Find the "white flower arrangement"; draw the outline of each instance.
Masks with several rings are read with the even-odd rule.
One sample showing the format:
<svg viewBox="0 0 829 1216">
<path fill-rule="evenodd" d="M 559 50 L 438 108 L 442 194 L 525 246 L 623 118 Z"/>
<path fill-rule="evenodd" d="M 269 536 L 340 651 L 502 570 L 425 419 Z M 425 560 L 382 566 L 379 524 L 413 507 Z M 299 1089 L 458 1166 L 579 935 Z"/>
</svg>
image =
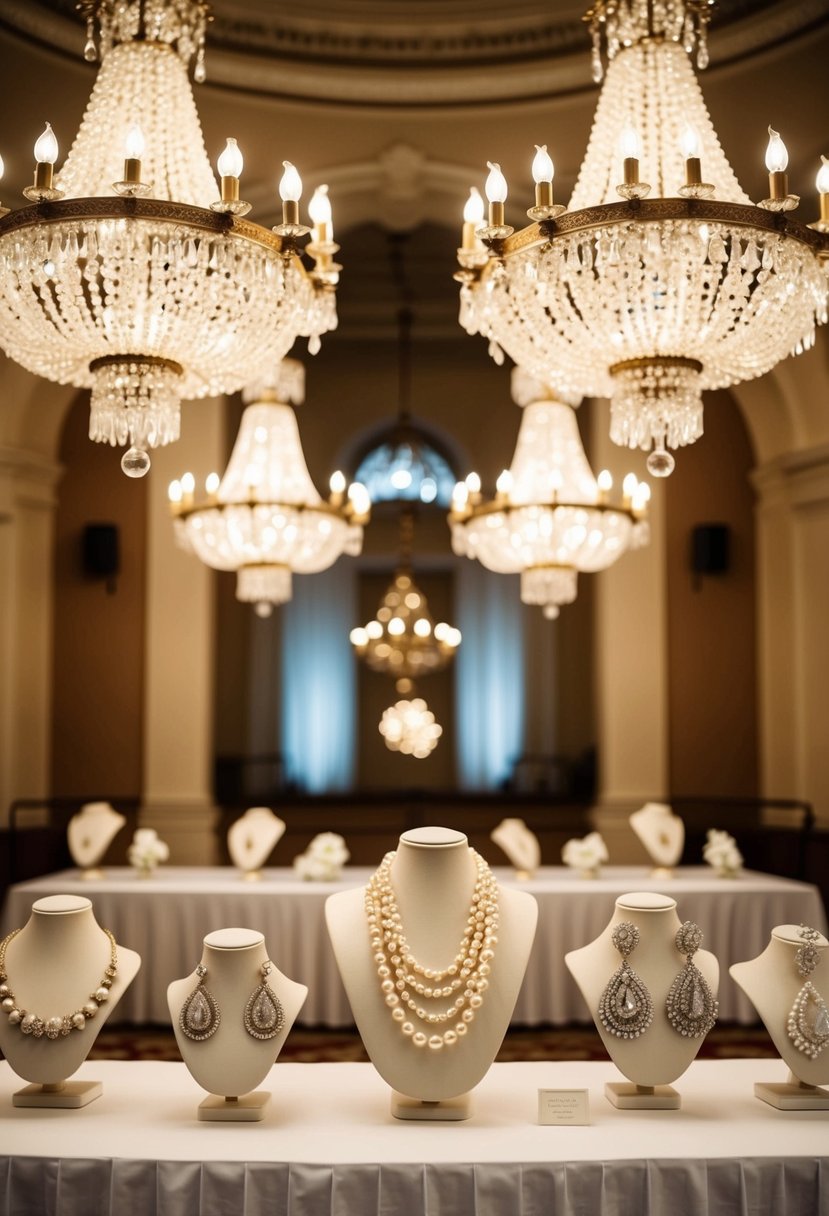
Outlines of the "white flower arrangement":
<svg viewBox="0 0 829 1216">
<path fill-rule="evenodd" d="M 317 835 L 310 843 L 306 851 L 295 858 L 293 864 L 298 877 L 306 881 L 332 882 L 340 879 L 342 868 L 350 858 L 350 853 L 342 836 L 332 832 L 324 832 Z"/>
<path fill-rule="evenodd" d="M 586 876 L 598 876 L 601 864 L 608 861 L 609 857 L 606 845 L 599 831 L 593 831 L 583 838 L 574 838 L 566 842 L 562 850 L 562 859 L 565 865 L 580 872 Z"/>
<path fill-rule="evenodd" d="M 166 862 L 169 858 L 169 846 L 159 838 L 155 829 L 142 828 L 135 831 L 132 842 L 128 850 L 128 863 L 141 874 L 150 874 L 160 862 Z"/>
<path fill-rule="evenodd" d="M 703 857 L 706 863 L 712 867 L 718 875 L 725 877 L 735 877 L 741 872 L 744 860 L 735 839 L 727 832 L 710 828 L 707 833 L 707 838 L 703 850 Z"/>
</svg>

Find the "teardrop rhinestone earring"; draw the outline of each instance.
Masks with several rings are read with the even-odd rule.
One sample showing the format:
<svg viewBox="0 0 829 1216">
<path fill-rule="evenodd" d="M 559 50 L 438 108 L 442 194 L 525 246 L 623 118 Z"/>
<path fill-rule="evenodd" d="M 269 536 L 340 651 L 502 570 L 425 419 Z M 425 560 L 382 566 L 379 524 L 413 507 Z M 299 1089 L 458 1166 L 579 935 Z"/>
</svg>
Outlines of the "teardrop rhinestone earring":
<svg viewBox="0 0 829 1216">
<path fill-rule="evenodd" d="M 621 922 L 614 927 L 611 937 L 613 945 L 621 955 L 623 961 L 608 983 L 601 997 L 598 1012 L 601 1023 L 608 1032 L 616 1037 L 626 1039 L 638 1038 L 646 1032 L 653 1020 L 653 1005 L 649 992 L 640 978 L 628 963 L 627 958 L 640 942 L 639 929 L 632 922 Z"/>
<path fill-rule="evenodd" d="M 284 1010 L 280 1000 L 269 986 L 267 980 L 274 965 L 267 959 L 260 968 L 261 978 L 260 983 L 250 996 L 245 1007 L 243 1018 L 246 1031 L 254 1038 L 262 1040 L 272 1039 L 281 1031 L 285 1023 Z"/>
<path fill-rule="evenodd" d="M 686 957 L 685 964 L 672 983 L 666 1001 L 666 1014 L 671 1025 L 676 1032 L 686 1037 L 698 1038 L 706 1034 L 714 1026 L 718 1013 L 718 1004 L 706 980 L 692 960 L 694 955 L 700 948 L 703 938 L 702 932 L 695 923 L 686 920 L 676 933 L 675 942 L 678 952 Z"/>
<path fill-rule="evenodd" d="M 221 1015 L 214 996 L 204 984 L 204 980 L 207 974 L 207 968 L 201 963 L 195 968 L 199 978 L 196 986 L 186 999 L 179 1015 L 179 1026 L 184 1034 L 193 1041 L 202 1041 L 211 1037 L 220 1025 Z"/>
<path fill-rule="evenodd" d="M 806 980 L 799 990 L 787 1019 L 787 1030 L 788 1036 L 796 1048 L 814 1061 L 829 1044 L 829 1009 L 824 999 L 807 978 L 821 960 L 817 944 L 820 938 L 818 931 L 801 924 L 799 934 L 804 943 L 796 952 L 795 960 L 800 976 Z"/>
</svg>

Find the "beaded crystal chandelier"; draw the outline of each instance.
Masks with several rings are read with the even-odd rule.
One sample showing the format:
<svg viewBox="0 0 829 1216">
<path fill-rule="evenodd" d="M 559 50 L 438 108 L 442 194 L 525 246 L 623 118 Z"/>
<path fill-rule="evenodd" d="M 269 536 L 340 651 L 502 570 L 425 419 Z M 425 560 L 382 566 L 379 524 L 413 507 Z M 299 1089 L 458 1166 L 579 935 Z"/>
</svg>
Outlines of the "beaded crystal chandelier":
<svg viewBox="0 0 829 1216">
<path fill-rule="evenodd" d="M 545 146 L 538 147 L 532 170 L 536 186 L 530 225 L 516 233 L 503 219 L 508 186 L 498 165 L 490 165 L 488 222 L 477 190 L 467 204 L 460 261 L 462 327 L 490 338 L 490 352 L 499 359 L 503 351 L 544 383 L 552 376 L 567 392 L 611 398 L 611 439 L 621 445 L 646 449 L 650 474 L 665 477 L 675 465 L 669 449 L 694 442 L 702 433 L 702 390 L 727 386 L 765 373 L 790 353 L 799 353 L 814 342 L 815 323 L 827 320 L 827 284 L 821 263 L 829 254 L 829 171 L 819 172 L 820 219 L 807 226 L 788 217 L 799 200 L 788 191 L 785 146 L 771 127 L 766 161 L 770 196 L 754 206 L 739 184 L 719 144 L 689 59 L 695 48 L 698 68 L 707 66 L 706 32 L 713 0 L 597 0 L 586 17 L 592 34 L 594 79 L 601 80 L 603 39 L 609 63 L 584 161 L 568 209 L 553 201 L 554 166 Z"/>
<path fill-rule="evenodd" d="M 411 700 L 399 700 L 383 712 L 379 728 L 388 749 L 419 759 L 427 758 L 437 745 L 442 734 L 442 728 L 422 698 L 415 698 Z"/>
<path fill-rule="evenodd" d="M 480 480 L 475 473 L 456 485 L 449 519 L 454 552 L 475 559 L 494 573 L 521 573 L 521 601 L 541 606 L 547 619 L 557 618 L 561 606 L 576 600 L 578 572 L 596 572 L 611 566 L 622 554 L 647 542 L 646 506 L 651 491 L 631 473 L 624 480 L 621 500 L 611 501 L 612 478 L 606 470 L 594 478 L 582 445 L 573 407 L 577 400 L 545 388 L 516 367 L 512 377 L 513 398 L 524 410 L 511 467 L 499 476 L 494 500 L 486 502 L 481 495 Z"/>
<path fill-rule="evenodd" d="M 209 6 L 196 0 L 82 0 L 79 6 L 87 21 L 85 58 L 102 62 L 80 129 L 61 169 L 55 174 L 59 146 L 49 124 L 35 146 L 35 178 L 25 192 L 31 203 L 0 218 L 0 345 L 16 362 L 47 379 L 92 390 L 90 432 L 92 440 L 128 447 L 121 465 L 130 476 L 142 476 L 150 466 L 149 449 L 178 439 L 180 400 L 232 392 L 280 360 L 300 335 L 309 336 L 309 350 L 318 348 L 320 335 L 336 326 L 335 291 L 339 269 L 333 261 L 329 203 L 323 187 L 312 200 L 313 240 L 307 248 L 314 269 L 304 269 L 299 241 L 311 230 L 299 221 L 300 178 L 288 161 L 280 186 L 284 222 L 271 230 L 242 218 L 250 208 L 238 197 L 243 158 L 233 138 L 218 159 L 219 186 L 209 164 L 187 70 L 195 58 L 194 79 L 204 80 L 204 38 Z"/>
<path fill-rule="evenodd" d="M 237 571 L 237 599 L 253 603 L 258 616 L 270 616 L 273 606 L 291 599 L 292 573 L 313 574 L 329 568 L 341 554 L 357 555 L 362 547 L 363 526 L 369 519 L 370 504 L 364 487 L 354 482 L 348 489 L 342 472 L 332 475 L 330 500 L 324 501 L 316 490 L 306 466 L 293 405 L 303 400 L 304 368 L 289 358 L 265 381 L 248 387 L 242 395 L 247 404 L 224 477 L 214 473 L 207 478 L 204 499 L 195 499 L 195 479 L 188 473 L 170 484 L 169 495 L 177 542 L 213 569 Z"/>
</svg>

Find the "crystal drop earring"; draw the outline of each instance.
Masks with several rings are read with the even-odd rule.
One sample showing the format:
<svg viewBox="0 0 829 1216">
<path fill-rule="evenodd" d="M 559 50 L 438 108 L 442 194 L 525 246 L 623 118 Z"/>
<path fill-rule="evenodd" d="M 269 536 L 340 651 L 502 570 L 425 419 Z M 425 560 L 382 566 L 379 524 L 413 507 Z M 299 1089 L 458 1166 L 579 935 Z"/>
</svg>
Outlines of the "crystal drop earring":
<svg viewBox="0 0 829 1216">
<path fill-rule="evenodd" d="M 808 978 L 819 962 L 820 954 L 817 944 L 820 938 L 818 931 L 801 924 L 799 934 L 804 943 L 796 952 L 795 961 L 799 974 L 805 981 L 798 992 L 787 1019 L 787 1033 L 794 1046 L 814 1061 L 829 1044 L 829 1006 Z"/>
<path fill-rule="evenodd" d="M 613 945 L 622 957 L 622 963 L 605 988 L 599 1003 L 598 1012 L 601 1023 L 608 1032 L 616 1037 L 626 1039 L 638 1038 L 646 1032 L 653 1020 L 653 1006 L 649 992 L 640 978 L 627 962 L 628 957 L 640 942 L 640 934 L 638 928 L 630 922 L 621 922 L 614 927 L 611 937 Z"/>
<path fill-rule="evenodd" d="M 254 1038 L 264 1040 L 272 1039 L 282 1030 L 285 1020 L 283 1007 L 277 996 L 269 986 L 267 980 L 274 964 L 267 959 L 260 968 L 261 981 L 249 998 L 246 1004 L 243 1017 L 245 1029 Z"/>
<path fill-rule="evenodd" d="M 671 1025 L 676 1032 L 686 1037 L 696 1038 L 705 1035 L 714 1026 L 718 1013 L 718 1004 L 706 980 L 691 959 L 701 946 L 703 935 L 698 925 L 686 920 L 676 933 L 675 942 L 678 952 L 686 957 L 685 963 L 673 982 L 666 999 L 666 1014 Z"/>
<path fill-rule="evenodd" d="M 183 1004 L 179 1017 L 179 1025 L 183 1033 L 192 1041 L 202 1041 L 211 1037 L 219 1027 L 221 1015 L 214 996 L 204 984 L 204 980 L 207 974 L 207 969 L 201 962 L 197 967 L 198 983 Z"/>
</svg>

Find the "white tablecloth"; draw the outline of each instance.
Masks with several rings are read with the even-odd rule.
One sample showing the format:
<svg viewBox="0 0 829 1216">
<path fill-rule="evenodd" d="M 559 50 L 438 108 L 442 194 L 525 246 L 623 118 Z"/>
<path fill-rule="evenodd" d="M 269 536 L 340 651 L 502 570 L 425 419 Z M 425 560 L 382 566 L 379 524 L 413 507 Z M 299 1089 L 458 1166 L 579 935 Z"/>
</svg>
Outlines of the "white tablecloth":
<svg viewBox="0 0 829 1216">
<path fill-rule="evenodd" d="M 235 925 L 262 930 L 272 958 L 284 973 L 310 988 L 300 1019 L 303 1024 L 348 1025 L 352 1020 L 324 923 L 324 902 L 333 891 L 365 884 L 371 870 L 349 868 L 340 884 L 323 884 L 298 881 L 290 869 L 268 869 L 261 883 L 243 883 L 233 868 L 161 867 L 152 879 L 140 879 L 128 868 L 109 870 L 101 881 L 83 881 L 76 871 L 67 871 L 11 887 L 5 904 L 3 933 L 26 922 L 33 901 L 50 893 L 86 894 L 93 900 L 98 921 L 143 957 L 143 966 L 115 1013 L 117 1020 L 167 1022 L 166 988 L 170 982 L 191 972 L 200 957 L 202 937 L 211 930 Z M 599 880 L 584 880 L 562 867 L 543 868 L 532 881 L 519 884 L 540 903 L 537 936 L 513 1021 L 529 1025 L 589 1020 L 584 1003 L 564 964 L 564 954 L 594 939 L 608 921 L 618 895 L 639 890 L 665 891 L 677 898 L 680 917 L 698 922 L 705 935 L 705 945 L 721 962 L 720 1016 L 724 1020 L 756 1021 L 755 1012 L 727 974 L 729 964 L 756 956 L 766 945 L 770 931 L 776 924 L 805 922 L 825 932 L 826 920 L 817 887 L 750 871 L 733 880 L 717 879 L 707 867 L 683 868 L 670 880 L 651 878 L 646 868 L 607 867 Z M 497 869 L 500 882 L 513 882 L 512 871 Z"/>
<path fill-rule="evenodd" d="M 682 1098 L 681 1111 L 619 1111 L 603 1095 L 604 1081 L 620 1077 L 611 1063 L 524 1063 L 495 1065 L 473 1095 L 472 1117 L 465 1123 L 402 1123 L 390 1117 L 388 1088 L 369 1064 L 287 1064 L 274 1067 L 264 1086 L 274 1094 L 263 1121 L 257 1124 L 198 1124 L 195 1110 L 203 1095 L 182 1064 L 91 1062 L 76 1075 L 104 1082 L 103 1096 L 81 1111 L 14 1109 L 9 1098 L 20 1083 L 4 1062 L 0 1068 L 0 1204 L 12 1216 L 122 1216 L 127 1213 L 191 1216 L 515 1216 L 744 1216 L 825 1216 L 829 1209 L 829 1112 L 777 1112 L 753 1097 L 753 1081 L 786 1079 L 780 1060 L 697 1061 L 676 1084 Z M 537 1125 L 537 1087 L 588 1088 L 593 1123 L 584 1127 L 544 1127 Z"/>
</svg>

